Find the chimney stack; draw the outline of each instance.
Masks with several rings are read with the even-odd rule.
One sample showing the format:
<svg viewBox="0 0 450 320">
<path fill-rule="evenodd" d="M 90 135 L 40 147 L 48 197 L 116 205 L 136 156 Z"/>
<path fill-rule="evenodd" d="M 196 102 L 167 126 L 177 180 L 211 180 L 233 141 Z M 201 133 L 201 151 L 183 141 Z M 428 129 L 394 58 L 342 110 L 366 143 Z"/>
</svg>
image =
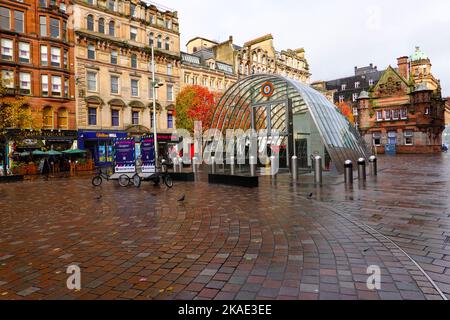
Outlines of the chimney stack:
<svg viewBox="0 0 450 320">
<path fill-rule="evenodd" d="M 404 56 L 397 59 L 398 61 L 398 65 L 399 73 L 403 78 L 407 79 L 409 78 L 408 61 L 408 57 L 406 56 Z"/>
<path fill-rule="evenodd" d="M 229 37 L 229 42 L 233 43 L 233 37 L 231 34 Z"/>
</svg>

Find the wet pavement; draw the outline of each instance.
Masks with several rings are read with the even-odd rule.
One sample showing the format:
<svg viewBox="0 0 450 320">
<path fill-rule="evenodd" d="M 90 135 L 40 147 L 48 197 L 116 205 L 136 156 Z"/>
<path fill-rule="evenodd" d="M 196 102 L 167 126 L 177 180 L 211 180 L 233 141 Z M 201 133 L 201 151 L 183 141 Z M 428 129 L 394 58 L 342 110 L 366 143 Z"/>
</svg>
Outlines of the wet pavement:
<svg viewBox="0 0 450 320">
<path fill-rule="evenodd" d="M 0 185 L 0 299 L 305 299 L 440 299 L 450 294 L 450 155 L 431 156 L 405 156 L 381 159 L 379 176 L 347 189 L 340 178 L 321 188 L 314 187 L 301 177 L 298 185 L 292 185 L 288 176 L 282 175 L 273 180 L 269 177 L 261 177 L 260 188 L 250 189 L 207 184 L 203 178 L 197 183 L 178 182 L 171 191 L 144 182 L 140 189 L 119 187 L 117 182 L 106 183 L 100 188 L 93 188 L 88 177 L 30 181 Z M 66 285 L 66 268 L 77 264 L 81 269 L 81 291 L 70 291 Z M 381 291 L 367 288 L 368 266 L 378 266 L 381 271 Z M 184 203 L 176 201 L 183 194 L 187 195 Z"/>
</svg>

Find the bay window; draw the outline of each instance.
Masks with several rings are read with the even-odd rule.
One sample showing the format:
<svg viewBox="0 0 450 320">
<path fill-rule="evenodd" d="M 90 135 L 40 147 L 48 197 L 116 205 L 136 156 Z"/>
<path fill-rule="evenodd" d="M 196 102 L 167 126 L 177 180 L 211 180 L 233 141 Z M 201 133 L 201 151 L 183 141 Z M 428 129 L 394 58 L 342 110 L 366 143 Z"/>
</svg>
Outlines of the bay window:
<svg viewBox="0 0 450 320">
<path fill-rule="evenodd" d="M 60 19 L 50 18 L 50 36 L 53 38 L 59 39 L 60 37 Z"/>
<path fill-rule="evenodd" d="M 45 16 L 40 16 L 39 20 L 40 26 L 40 35 L 46 37 L 47 35 L 47 17 Z"/>
<path fill-rule="evenodd" d="M 60 97 L 62 94 L 62 80 L 61 76 L 53 76 L 51 77 L 52 87 L 52 96 Z"/>
<path fill-rule="evenodd" d="M 49 82 L 48 84 L 49 79 L 48 75 L 42 75 L 41 78 L 41 92 L 42 96 L 48 96 L 49 92 Z"/>
<path fill-rule="evenodd" d="M 44 66 L 48 66 L 48 47 L 45 45 L 41 45 L 40 48 L 40 53 L 41 65 Z"/>
<path fill-rule="evenodd" d="M 13 41 L 9 39 L 1 39 L 1 50 L 2 60 L 11 61 L 13 60 Z"/>
<path fill-rule="evenodd" d="M 61 65 L 61 49 L 59 48 L 51 47 L 51 66 L 58 67 L 62 66 Z"/>
<path fill-rule="evenodd" d="M 22 73 L 22 71 L 19 75 L 20 81 L 20 93 L 24 95 L 30 95 L 31 93 L 31 74 L 29 73 Z"/>
<path fill-rule="evenodd" d="M 22 33 L 25 31 L 24 24 L 24 13 L 20 11 L 14 11 L 14 31 Z"/>
<path fill-rule="evenodd" d="M 11 30 L 10 11 L 9 9 L 4 7 L 0 7 L 0 28 L 4 30 Z"/>
<path fill-rule="evenodd" d="M 30 61 L 30 44 L 25 42 L 19 42 L 19 62 L 24 63 L 29 63 Z"/>
<path fill-rule="evenodd" d="M 134 41 L 138 40 L 137 39 L 137 28 L 133 27 L 131 27 L 130 30 L 130 39 Z"/>
</svg>

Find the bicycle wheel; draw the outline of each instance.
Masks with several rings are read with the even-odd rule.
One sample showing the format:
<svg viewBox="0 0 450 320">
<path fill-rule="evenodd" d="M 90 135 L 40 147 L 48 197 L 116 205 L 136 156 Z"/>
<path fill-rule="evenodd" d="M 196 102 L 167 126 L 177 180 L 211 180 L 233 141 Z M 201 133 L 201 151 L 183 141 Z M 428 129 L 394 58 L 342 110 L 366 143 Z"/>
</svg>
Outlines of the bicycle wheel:
<svg viewBox="0 0 450 320">
<path fill-rule="evenodd" d="M 123 187 L 128 187 L 130 183 L 130 178 L 126 175 L 121 175 L 118 180 L 120 186 Z"/>
<path fill-rule="evenodd" d="M 136 188 L 139 188 L 141 185 L 141 179 L 139 175 L 137 174 L 135 174 L 133 178 L 133 183 Z"/>
<path fill-rule="evenodd" d="M 168 188 L 172 188 L 173 186 L 173 182 L 172 177 L 168 174 L 166 174 L 164 178 L 164 182 Z"/>
<path fill-rule="evenodd" d="M 101 176 L 95 176 L 92 180 L 92 185 L 96 187 L 100 186 L 102 184 L 103 180 Z"/>
</svg>

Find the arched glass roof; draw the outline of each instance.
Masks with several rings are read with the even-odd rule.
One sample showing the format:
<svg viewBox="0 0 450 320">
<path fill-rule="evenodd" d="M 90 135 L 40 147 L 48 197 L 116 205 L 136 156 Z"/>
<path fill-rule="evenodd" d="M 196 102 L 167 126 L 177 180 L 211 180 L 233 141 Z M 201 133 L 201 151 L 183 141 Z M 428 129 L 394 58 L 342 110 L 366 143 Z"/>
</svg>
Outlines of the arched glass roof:
<svg viewBox="0 0 450 320">
<path fill-rule="evenodd" d="M 252 128 L 252 110 L 253 106 L 266 103 L 274 105 L 271 114 L 271 129 L 280 132 L 287 132 L 286 105 L 278 102 L 290 99 L 292 103 L 292 115 L 309 112 L 327 150 L 338 171 L 343 173 L 345 160 L 351 160 L 356 164 L 357 160 L 362 157 L 367 159 L 370 155 L 365 143 L 354 126 L 348 120 L 326 97 L 314 89 L 299 82 L 279 75 L 265 74 L 259 74 L 246 77 L 228 89 L 218 103 L 212 119 L 212 128 L 224 131 L 228 129 L 241 129 L 245 131 Z M 266 82 L 273 84 L 274 92 L 270 98 L 263 96 L 261 89 Z M 255 129 L 258 129 L 258 124 L 263 123 L 267 114 L 261 113 L 254 116 Z"/>
</svg>

